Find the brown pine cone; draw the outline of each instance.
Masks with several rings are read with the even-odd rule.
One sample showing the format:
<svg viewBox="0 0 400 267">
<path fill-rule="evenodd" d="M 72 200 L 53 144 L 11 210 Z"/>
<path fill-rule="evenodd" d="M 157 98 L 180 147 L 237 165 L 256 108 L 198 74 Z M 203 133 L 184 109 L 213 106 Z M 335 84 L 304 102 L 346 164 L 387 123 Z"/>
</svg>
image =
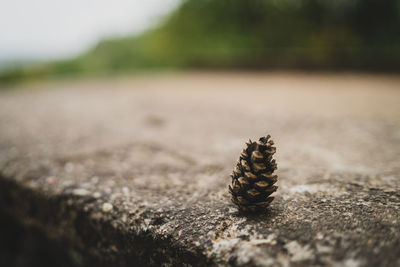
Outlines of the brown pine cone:
<svg viewBox="0 0 400 267">
<path fill-rule="evenodd" d="M 277 165 L 274 159 L 271 158 L 277 149 L 273 146 L 274 142 L 270 138 L 270 134 L 265 137 L 261 137 L 258 142 L 253 142 L 250 140 L 246 143 L 247 147 L 243 150 L 231 176 L 232 178 L 232 183 L 229 187 L 229 190 L 232 196 L 231 201 L 237 205 L 241 211 L 250 212 L 258 211 L 267 207 L 274 198 L 270 196 L 270 195 L 277 190 L 277 186 L 274 186 L 277 180 L 277 175 L 273 175 L 273 172 L 277 169 Z"/>
</svg>

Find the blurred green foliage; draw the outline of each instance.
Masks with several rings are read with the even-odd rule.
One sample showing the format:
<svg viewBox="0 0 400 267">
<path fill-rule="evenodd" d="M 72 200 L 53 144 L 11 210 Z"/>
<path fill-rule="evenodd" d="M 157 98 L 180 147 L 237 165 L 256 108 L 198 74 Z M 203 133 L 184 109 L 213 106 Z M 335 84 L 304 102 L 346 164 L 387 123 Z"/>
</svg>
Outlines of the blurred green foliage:
<svg viewBox="0 0 400 267">
<path fill-rule="evenodd" d="M 258 69 L 273 68 L 334 69 L 384 70 L 396 71 L 400 69 L 400 0 L 219 0 L 186 0 L 158 26 L 137 36 L 106 40 L 102 41 L 88 52 L 72 60 L 50 63 L 27 69 L 11 71 L 0 76 L 1 81 L 9 81 L 26 77 L 38 77 L 69 74 L 114 73 L 128 70 L 170 68 L 237 68 Z"/>
</svg>

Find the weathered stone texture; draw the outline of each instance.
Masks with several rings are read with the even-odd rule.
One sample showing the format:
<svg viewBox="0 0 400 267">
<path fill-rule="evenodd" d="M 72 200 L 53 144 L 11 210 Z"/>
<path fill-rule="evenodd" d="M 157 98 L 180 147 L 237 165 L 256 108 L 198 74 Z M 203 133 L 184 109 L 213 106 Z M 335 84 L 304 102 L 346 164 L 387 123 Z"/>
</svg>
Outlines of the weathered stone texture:
<svg viewBox="0 0 400 267">
<path fill-rule="evenodd" d="M 400 94 L 398 77 L 357 75 L 251 74 L 224 74 L 220 73 L 153 76 L 98 81 L 57 83 L 37 85 L 41 89 L 5 91 L 0 94 L 0 213 L 5 218 L 0 225 L 6 237 L 0 248 L 3 252 L 0 260 L 20 266 L 45 259 L 53 263 L 59 261 L 69 266 L 94 265 L 212 265 L 299 266 L 322 265 L 353 266 L 400 266 Z M 230 173 L 247 138 L 255 139 L 270 133 L 276 143 L 279 181 L 274 201 L 265 213 L 256 215 L 242 215 L 230 201 L 227 187 L 230 182 Z M 46 256 L 33 260 L 31 251 L 41 250 Z M 36 249 L 23 247 L 18 239 L 31 242 Z M 7 242 L 14 243 L 15 248 L 8 246 Z"/>
</svg>

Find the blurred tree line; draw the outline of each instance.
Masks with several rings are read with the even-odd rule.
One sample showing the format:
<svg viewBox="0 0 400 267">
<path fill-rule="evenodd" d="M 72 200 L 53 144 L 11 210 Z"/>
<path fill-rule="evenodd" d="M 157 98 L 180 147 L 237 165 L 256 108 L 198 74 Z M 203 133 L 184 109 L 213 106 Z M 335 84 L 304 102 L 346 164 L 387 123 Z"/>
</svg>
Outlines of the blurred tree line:
<svg viewBox="0 0 400 267">
<path fill-rule="evenodd" d="M 57 74 L 108 73 L 139 69 L 178 68 L 235 68 L 258 69 L 272 68 L 319 69 L 355 69 L 359 70 L 396 71 L 400 69 L 400 0 L 218 0 L 186 0 L 159 25 L 137 36 L 105 40 L 86 53 L 74 59 L 46 64 L 27 69 L 20 69 L 2 75 L 2 80 L 28 76 L 45 76 Z"/>
</svg>

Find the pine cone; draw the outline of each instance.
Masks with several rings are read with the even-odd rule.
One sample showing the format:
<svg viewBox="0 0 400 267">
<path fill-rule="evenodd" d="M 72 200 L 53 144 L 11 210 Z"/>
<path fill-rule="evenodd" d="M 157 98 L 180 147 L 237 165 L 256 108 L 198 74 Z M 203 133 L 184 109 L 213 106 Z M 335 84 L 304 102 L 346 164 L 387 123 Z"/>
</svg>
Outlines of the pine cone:
<svg viewBox="0 0 400 267">
<path fill-rule="evenodd" d="M 274 142 L 270 139 L 270 134 L 265 137 L 261 137 L 258 142 L 253 142 L 250 140 L 246 143 L 247 147 L 243 150 L 231 176 L 232 178 L 232 183 L 229 187 L 229 190 L 232 196 L 231 201 L 237 205 L 241 211 L 246 211 L 254 212 L 266 208 L 274 198 L 269 196 L 277 190 L 277 186 L 274 186 L 277 180 L 277 175 L 273 175 L 273 172 L 277 169 L 277 165 L 275 161 L 272 157 L 276 150 L 273 146 Z"/>
</svg>

